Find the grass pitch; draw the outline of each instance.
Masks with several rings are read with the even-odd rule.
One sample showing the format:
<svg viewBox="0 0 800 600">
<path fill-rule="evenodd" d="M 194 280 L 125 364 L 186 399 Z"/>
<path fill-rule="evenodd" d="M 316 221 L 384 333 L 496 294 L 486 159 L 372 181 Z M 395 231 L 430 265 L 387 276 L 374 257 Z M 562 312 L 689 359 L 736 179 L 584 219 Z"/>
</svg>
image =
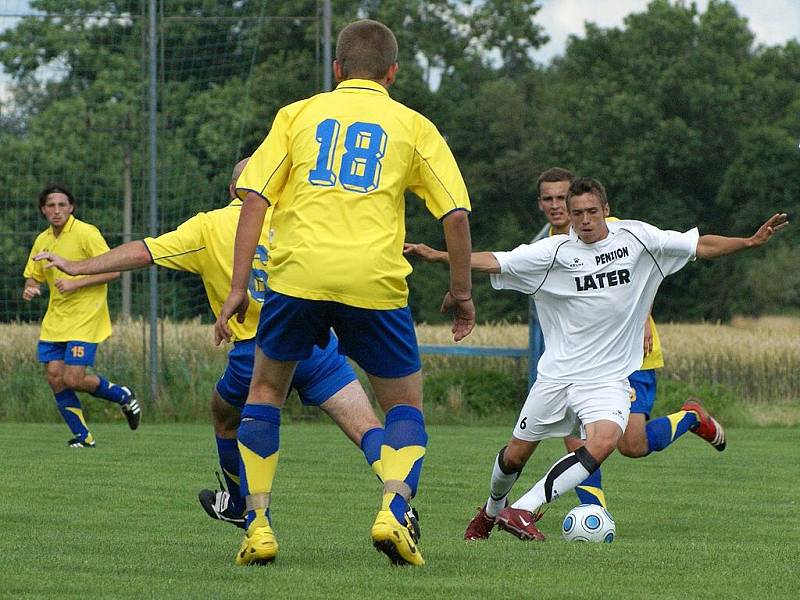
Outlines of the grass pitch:
<svg viewBox="0 0 800 600">
<path fill-rule="evenodd" d="M 721 454 L 690 434 L 663 453 L 636 461 L 614 455 L 604 466 L 604 485 L 619 534 L 612 545 L 567 544 L 560 539 L 559 522 L 575 501 L 574 495 L 557 500 L 540 524 L 549 539 L 544 543 L 523 543 L 500 531 L 485 542 L 464 543 L 461 536 L 476 507 L 485 499 L 492 460 L 512 427 L 444 426 L 430 428 L 430 444 L 418 500 L 423 530 L 420 547 L 428 564 L 420 569 L 394 568 L 370 546 L 369 531 L 379 500 L 379 487 L 358 450 L 329 424 L 290 424 L 283 427 L 281 456 L 273 498 L 274 524 L 281 548 L 275 564 L 264 567 L 237 568 L 232 561 L 241 539 L 240 529 L 208 519 L 195 498 L 200 488 L 214 487 L 215 451 L 210 425 L 150 425 L 145 422 L 137 433 L 119 424 L 95 424 L 96 450 L 70 450 L 63 444 L 70 435 L 62 424 L 0 424 L 3 481 L 0 487 L 0 597 L 19 598 L 406 598 L 746 598 L 796 598 L 800 535 L 798 512 L 800 448 L 798 429 L 736 429 L 729 432 L 729 448 Z M 520 495 L 563 451 L 556 441 L 542 444 L 511 496 Z"/>
</svg>

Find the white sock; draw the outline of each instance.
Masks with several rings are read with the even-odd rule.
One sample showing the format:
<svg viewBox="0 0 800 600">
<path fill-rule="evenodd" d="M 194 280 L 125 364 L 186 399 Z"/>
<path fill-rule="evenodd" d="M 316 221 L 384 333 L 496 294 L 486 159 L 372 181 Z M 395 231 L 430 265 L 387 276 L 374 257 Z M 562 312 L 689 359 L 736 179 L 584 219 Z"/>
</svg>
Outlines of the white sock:
<svg viewBox="0 0 800 600">
<path fill-rule="evenodd" d="M 581 447 L 573 453 L 568 454 L 557 461 L 542 479 L 537 482 L 529 491 L 513 503 L 512 507 L 527 510 L 533 513 L 537 512 L 541 506 L 554 500 L 565 493 L 573 489 L 590 475 L 600 465 L 585 448 Z"/>
<path fill-rule="evenodd" d="M 505 448 L 502 448 L 494 462 L 490 487 L 490 496 L 486 504 L 486 512 L 488 516 L 495 517 L 506 505 L 506 498 L 521 473 L 521 469 L 510 473 L 504 471 L 501 465 Z"/>
</svg>

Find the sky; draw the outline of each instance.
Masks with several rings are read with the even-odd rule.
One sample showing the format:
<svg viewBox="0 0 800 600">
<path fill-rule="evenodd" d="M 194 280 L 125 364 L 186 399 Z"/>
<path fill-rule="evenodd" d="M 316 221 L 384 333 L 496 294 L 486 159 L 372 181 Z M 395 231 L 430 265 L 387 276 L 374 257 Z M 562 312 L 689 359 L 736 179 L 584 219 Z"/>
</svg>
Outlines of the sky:
<svg viewBox="0 0 800 600">
<path fill-rule="evenodd" d="M 544 27 L 551 41 L 533 53 L 538 62 L 547 63 L 553 57 L 563 53 L 569 34 L 575 34 L 581 37 L 585 34 L 583 23 L 587 20 L 604 27 L 622 27 L 624 17 L 631 13 L 642 12 L 647 8 L 648 0 L 540 0 L 541 8 L 536 18 L 536 22 Z M 755 33 L 757 45 L 782 45 L 790 39 L 800 40 L 800 0 L 733 0 L 732 3 L 741 15 L 748 19 L 750 28 Z M 709 0 L 695 0 L 700 12 L 705 12 Z"/>
</svg>

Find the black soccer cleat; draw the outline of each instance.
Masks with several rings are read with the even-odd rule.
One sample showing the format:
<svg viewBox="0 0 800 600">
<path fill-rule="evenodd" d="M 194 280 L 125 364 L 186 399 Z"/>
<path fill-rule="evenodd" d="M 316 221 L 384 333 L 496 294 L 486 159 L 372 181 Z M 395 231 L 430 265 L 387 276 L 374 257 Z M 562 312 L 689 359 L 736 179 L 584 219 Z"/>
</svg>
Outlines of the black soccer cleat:
<svg viewBox="0 0 800 600">
<path fill-rule="evenodd" d="M 86 439 L 82 439 L 79 437 L 75 437 L 67 441 L 67 446 L 71 448 L 95 448 L 96 444 L 93 440 L 89 441 Z"/>
<path fill-rule="evenodd" d="M 128 425 L 131 430 L 136 430 L 139 425 L 141 417 L 141 409 L 134 392 L 129 388 L 125 386 L 119 386 L 127 393 L 128 397 L 125 403 L 121 404 L 120 408 L 127 421 Z"/>
<path fill-rule="evenodd" d="M 245 526 L 245 516 L 240 512 L 235 512 L 231 503 L 231 495 L 225 490 L 216 490 L 202 489 L 197 496 L 202 507 L 209 516 L 214 519 L 229 523 L 244 530 Z"/>
</svg>

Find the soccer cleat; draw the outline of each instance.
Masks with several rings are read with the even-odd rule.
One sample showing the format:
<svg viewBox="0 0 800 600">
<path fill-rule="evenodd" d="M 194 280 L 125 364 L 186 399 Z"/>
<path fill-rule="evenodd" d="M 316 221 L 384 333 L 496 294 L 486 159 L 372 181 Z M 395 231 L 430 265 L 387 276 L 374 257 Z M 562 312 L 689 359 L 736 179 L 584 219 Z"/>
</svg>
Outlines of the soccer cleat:
<svg viewBox="0 0 800 600">
<path fill-rule="evenodd" d="M 75 437 L 67 441 L 67 446 L 71 448 L 95 448 L 97 444 L 93 441 L 87 441 L 86 439 L 82 439 L 78 437 Z"/>
<path fill-rule="evenodd" d="M 495 520 L 498 527 L 499 528 L 510 533 L 516 537 L 524 541 L 534 540 L 539 541 L 544 541 L 546 536 L 534 525 L 542 516 L 541 512 L 535 514 L 529 511 L 510 507 L 507 507 L 499 512 Z"/>
<path fill-rule="evenodd" d="M 225 490 L 214 490 L 204 489 L 199 492 L 198 497 L 200 504 L 205 511 L 211 518 L 233 524 L 237 527 L 245 529 L 245 519 L 243 514 L 235 512 L 231 503 L 231 495 Z"/>
<path fill-rule="evenodd" d="M 689 430 L 694 433 L 711 444 L 718 451 L 723 451 L 726 447 L 725 432 L 721 425 L 712 417 L 707 412 L 702 406 L 697 398 L 691 397 L 682 405 L 681 410 L 689 412 L 694 412 L 698 418 L 699 423 Z"/>
<path fill-rule="evenodd" d="M 265 565 L 271 563 L 276 557 L 278 553 L 278 543 L 271 527 L 269 524 L 258 526 L 251 524 L 246 533 L 242 544 L 235 558 L 235 564 L 243 566 L 256 565 Z"/>
<path fill-rule="evenodd" d="M 371 534 L 374 546 L 377 550 L 386 554 L 393 565 L 412 565 L 419 566 L 424 565 L 424 561 L 414 539 L 411 524 L 401 525 L 390 510 L 383 510 L 378 512 L 377 516 L 371 530 Z"/>
<path fill-rule="evenodd" d="M 485 505 L 479 508 L 477 513 L 470 522 L 464 534 L 464 539 L 469 541 L 482 540 L 488 539 L 495 524 L 496 519 L 487 515 Z"/>
<path fill-rule="evenodd" d="M 141 410 L 134 392 L 129 388 L 125 386 L 120 386 L 128 395 L 126 402 L 120 405 L 121 410 L 126 419 L 131 430 L 136 430 L 139 425 L 141 417 Z"/>
</svg>

